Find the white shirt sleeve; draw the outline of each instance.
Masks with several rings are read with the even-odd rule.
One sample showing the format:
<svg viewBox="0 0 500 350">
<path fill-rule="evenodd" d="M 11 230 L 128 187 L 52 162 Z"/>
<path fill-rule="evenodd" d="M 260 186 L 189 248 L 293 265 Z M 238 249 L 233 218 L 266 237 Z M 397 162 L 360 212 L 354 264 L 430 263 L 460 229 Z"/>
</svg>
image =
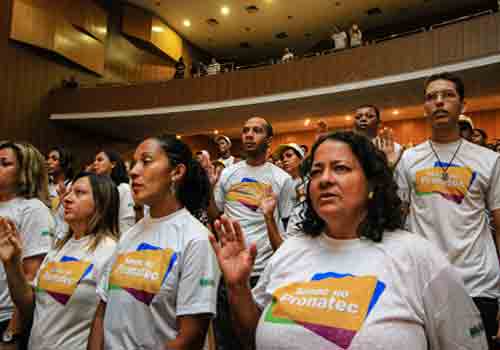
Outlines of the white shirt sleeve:
<svg viewBox="0 0 500 350">
<path fill-rule="evenodd" d="M 220 177 L 214 187 L 214 196 L 215 204 L 217 208 L 220 212 L 224 212 L 225 196 L 225 192 L 224 185 L 227 180 L 227 176 L 224 175 L 227 174 L 226 170 L 225 168 L 222 172 Z"/>
<path fill-rule="evenodd" d="M 102 267 L 100 275 L 96 281 L 97 286 L 96 288 L 96 292 L 99 298 L 106 304 L 108 300 L 109 280 L 112 268 L 116 259 L 118 255 L 118 243 L 115 247 L 114 252 L 110 258 L 106 262 Z"/>
<path fill-rule="evenodd" d="M 253 298 L 257 306 L 260 310 L 264 310 L 268 304 L 270 304 L 272 300 L 272 296 L 267 292 L 267 288 L 270 280 L 271 262 L 272 261 L 268 261 L 268 263 L 265 268 L 258 281 L 256 286 L 252 290 Z"/>
<path fill-rule="evenodd" d="M 177 294 L 176 313 L 177 316 L 207 313 L 215 315 L 216 309 L 217 290 L 220 277 L 220 272 L 215 255 L 208 240 L 201 239 L 189 242 L 183 253 L 180 277 Z"/>
<path fill-rule="evenodd" d="M 398 186 L 398 194 L 401 200 L 408 203 L 410 202 L 410 193 L 411 189 L 409 180 L 407 177 L 406 170 L 407 172 L 406 163 L 405 154 L 404 154 L 398 164 L 394 172 L 394 179 Z"/>
<path fill-rule="evenodd" d="M 492 211 L 495 210 L 500 209 L 500 158 L 497 158 L 491 175 L 490 182 L 486 196 L 487 204 L 488 209 Z"/>
<path fill-rule="evenodd" d="M 45 254 L 51 249 L 55 228 L 55 224 L 50 209 L 42 204 L 38 206 L 28 206 L 23 210 L 21 223 L 18 229 L 22 239 L 23 249 L 23 258 L 31 257 Z"/>
<path fill-rule="evenodd" d="M 440 271 L 428 284 L 424 289 L 423 293 L 424 319 L 424 326 L 427 336 L 430 350 L 454 350 L 459 349 L 466 350 L 478 350 L 482 349 L 487 350 L 488 346 L 481 318 L 479 312 L 475 306 L 472 299 L 467 293 L 460 277 L 451 265 L 449 265 Z"/>
<path fill-rule="evenodd" d="M 120 204 L 119 211 L 119 224 L 120 234 L 122 234 L 132 227 L 135 223 L 135 216 L 134 203 L 132 195 L 130 185 L 123 183 L 118 186 Z"/>
</svg>

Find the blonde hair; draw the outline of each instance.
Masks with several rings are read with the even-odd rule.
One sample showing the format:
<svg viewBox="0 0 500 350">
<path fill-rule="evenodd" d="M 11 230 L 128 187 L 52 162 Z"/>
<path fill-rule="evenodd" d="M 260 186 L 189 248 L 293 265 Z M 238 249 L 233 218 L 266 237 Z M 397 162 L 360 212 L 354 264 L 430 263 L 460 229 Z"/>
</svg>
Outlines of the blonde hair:
<svg viewBox="0 0 500 350">
<path fill-rule="evenodd" d="M 82 172 L 75 177 L 74 182 L 82 178 L 88 178 L 91 186 L 94 202 L 94 211 L 88 220 L 87 235 L 95 236 L 88 245 L 89 251 L 94 251 L 101 242 L 107 237 L 116 240 L 119 235 L 119 194 L 115 185 L 109 177 L 92 173 Z M 71 227 L 64 238 L 56 242 L 56 250 L 61 248 L 74 236 Z"/>
<path fill-rule="evenodd" d="M 17 163 L 17 185 L 16 194 L 27 199 L 36 198 L 49 205 L 48 186 L 48 173 L 45 164 L 45 158 L 32 144 L 25 142 L 2 141 L 0 144 L 0 149 L 12 149 L 16 155 Z"/>
</svg>

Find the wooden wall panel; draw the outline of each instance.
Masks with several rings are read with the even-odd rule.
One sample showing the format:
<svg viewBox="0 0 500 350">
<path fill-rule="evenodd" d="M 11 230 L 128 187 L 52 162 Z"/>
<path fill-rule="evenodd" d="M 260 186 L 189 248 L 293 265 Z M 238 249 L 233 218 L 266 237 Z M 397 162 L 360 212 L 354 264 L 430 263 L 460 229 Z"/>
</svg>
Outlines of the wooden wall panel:
<svg viewBox="0 0 500 350">
<path fill-rule="evenodd" d="M 56 26 L 56 16 L 54 12 L 50 10 L 49 1 L 16 0 L 13 4 L 12 11 L 12 17 L 11 38 L 35 46 L 50 50 L 52 50 L 54 45 L 54 38 Z"/>
<path fill-rule="evenodd" d="M 147 13 L 143 10 L 137 7 L 125 4 L 123 6 L 122 24 L 121 28 L 123 33 L 130 36 L 141 39 L 142 40 L 148 42 L 151 40 L 152 27 L 152 19 L 151 15 Z"/>
<path fill-rule="evenodd" d="M 57 19 L 56 32 L 54 38 L 54 46 L 53 51 L 70 60 L 77 63 L 91 71 L 95 72 L 101 75 L 104 73 L 105 51 L 104 44 L 90 36 L 78 30 L 69 22 L 63 18 Z"/>
<path fill-rule="evenodd" d="M 50 146 L 63 145 L 70 147 L 83 162 L 91 159 L 100 148 L 113 148 L 120 152 L 137 145 L 100 135 L 98 130 L 91 132 L 59 123 L 55 123 L 49 120 L 49 93 L 60 86 L 63 79 L 68 79 L 72 76 L 81 83 L 94 85 L 103 82 L 99 77 L 60 57 L 42 50 L 9 39 L 10 34 L 12 5 L 19 0 L 1 0 L 0 5 L 0 79 L 2 83 L 0 89 L 0 139 L 24 140 L 32 143 L 45 153 Z M 109 33 L 105 52 L 106 60 L 104 75 L 107 80 L 126 82 L 133 76 L 135 83 L 147 80 L 162 80 L 169 79 L 173 71 L 173 63 L 136 47 L 121 35 L 119 23 L 120 19 L 120 3 L 115 1 L 103 1 L 101 4 L 109 17 Z M 143 84 L 144 98 L 140 99 L 148 106 L 158 103 L 157 99 L 159 95 L 157 85 Z M 78 91 L 93 91 L 88 97 L 103 105 L 107 96 L 101 95 L 100 90 L 94 91 L 87 89 L 76 90 L 66 89 L 69 98 Z M 64 6 L 64 1 L 69 1 L 74 4 L 79 0 L 32 0 L 36 1 L 47 1 L 51 4 Z M 130 99 L 136 99 L 135 89 L 131 94 L 124 94 Z M 197 50 L 188 46 L 190 55 L 197 55 Z M 115 100 L 117 107 L 123 108 L 123 101 Z M 88 102 L 80 101 L 79 108 Z"/>
<path fill-rule="evenodd" d="M 153 16 L 152 23 L 151 42 L 162 51 L 177 62 L 183 54 L 183 41 L 181 37 L 175 32 L 157 18 Z"/>
<path fill-rule="evenodd" d="M 443 27 L 432 31 L 433 37 L 434 65 L 456 62 L 464 57 L 464 24 L 461 22 Z"/>
</svg>

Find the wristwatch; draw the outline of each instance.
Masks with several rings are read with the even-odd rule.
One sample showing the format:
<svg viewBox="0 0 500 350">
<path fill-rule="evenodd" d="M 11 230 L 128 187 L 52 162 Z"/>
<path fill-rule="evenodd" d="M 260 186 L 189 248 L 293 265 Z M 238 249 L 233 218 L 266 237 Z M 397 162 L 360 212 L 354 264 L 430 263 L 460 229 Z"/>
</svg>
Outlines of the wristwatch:
<svg viewBox="0 0 500 350">
<path fill-rule="evenodd" d="M 19 337 L 19 335 L 18 334 L 14 334 L 11 329 L 7 329 L 3 332 L 2 337 L 2 342 L 5 343 L 13 343 L 17 341 Z"/>
</svg>

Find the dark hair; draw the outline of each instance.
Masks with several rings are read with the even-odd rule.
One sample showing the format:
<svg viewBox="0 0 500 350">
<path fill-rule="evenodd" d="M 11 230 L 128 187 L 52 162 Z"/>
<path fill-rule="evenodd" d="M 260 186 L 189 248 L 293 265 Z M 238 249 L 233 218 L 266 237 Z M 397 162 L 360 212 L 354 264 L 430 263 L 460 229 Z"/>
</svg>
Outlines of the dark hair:
<svg viewBox="0 0 500 350">
<path fill-rule="evenodd" d="M 424 88 L 424 94 L 425 96 L 428 86 L 433 82 L 439 80 L 445 80 L 454 83 L 457 92 L 461 101 L 463 102 L 465 97 L 465 89 L 464 84 L 461 78 L 456 75 L 453 74 L 448 72 L 445 72 L 437 74 L 431 76 L 425 81 Z"/>
<path fill-rule="evenodd" d="M 272 137 L 273 135 L 273 128 L 270 122 L 266 120 L 265 119 L 264 129 L 265 127 L 267 137 Z"/>
<path fill-rule="evenodd" d="M 59 162 L 60 166 L 63 171 L 65 178 L 65 180 L 72 180 L 75 174 L 74 173 L 74 160 L 73 155 L 71 151 L 63 147 L 59 146 L 56 146 L 49 149 L 49 153 L 54 151 L 58 153 L 59 155 Z"/>
<path fill-rule="evenodd" d="M 124 162 L 121 157 L 117 152 L 110 150 L 102 150 L 111 162 L 116 163 L 112 170 L 111 174 L 111 178 L 117 187 L 122 183 L 129 183 L 129 177 Z"/>
<path fill-rule="evenodd" d="M 307 154 L 309 150 L 309 147 L 307 146 L 308 145 L 302 144 L 300 146 L 304 151 L 305 154 Z"/>
<path fill-rule="evenodd" d="M 191 149 L 183 142 L 172 135 L 166 135 L 153 138 L 158 141 L 161 147 L 168 157 L 170 163 L 174 166 L 182 164 L 186 167 L 186 172 L 176 189 L 176 198 L 193 214 L 198 213 L 200 209 L 207 209 L 209 202 L 209 196 L 211 188 L 209 179 L 205 170 L 197 160 L 193 158 Z"/>
<path fill-rule="evenodd" d="M 481 134 L 481 135 L 483 139 L 483 141 L 486 141 L 488 137 L 486 132 L 482 129 L 476 128 L 472 130 L 475 131 L 476 131 Z"/>
<path fill-rule="evenodd" d="M 314 162 L 314 156 L 319 146 L 326 141 L 339 141 L 348 144 L 361 165 L 368 183 L 368 188 L 374 194 L 368 199 L 367 210 L 367 214 L 365 218 L 358 228 L 358 233 L 360 237 L 365 237 L 379 243 L 382 239 L 384 230 L 394 230 L 403 227 L 403 218 L 401 208 L 402 203 L 397 193 L 397 186 L 394 180 L 392 172 L 388 164 L 385 154 L 377 149 L 369 139 L 365 137 L 349 131 L 350 132 L 338 132 L 325 135 L 319 138 L 312 147 L 310 168 Z M 306 234 L 314 237 L 320 235 L 325 228 L 325 223 L 313 209 L 310 197 L 310 180 L 307 186 L 307 204 L 302 214 L 303 219 L 302 228 Z"/>
<path fill-rule="evenodd" d="M 375 111 L 377 120 L 380 121 L 380 110 L 375 105 L 367 104 L 366 104 L 358 106 L 355 110 L 357 110 L 363 108 L 370 108 L 374 110 Z"/>
<path fill-rule="evenodd" d="M 102 240 L 106 237 L 110 237 L 114 239 L 118 238 L 119 234 L 119 193 L 113 181 L 108 176 L 98 175 L 94 173 L 86 172 L 81 172 L 74 177 L 74 182 L 82 178 L 88 177 L 91 186 L 95 208 L 94 212 L 90 218 L 88 224 L 88 235 L 93 235 L 94 239 L 89 244 L 89 250 L 94 251 Z M 72 237 L 73 233 L 70 229 L 66 236 L 61 240 L 56 243 L 56 248 L 60 249 Z"/>
</svg>

